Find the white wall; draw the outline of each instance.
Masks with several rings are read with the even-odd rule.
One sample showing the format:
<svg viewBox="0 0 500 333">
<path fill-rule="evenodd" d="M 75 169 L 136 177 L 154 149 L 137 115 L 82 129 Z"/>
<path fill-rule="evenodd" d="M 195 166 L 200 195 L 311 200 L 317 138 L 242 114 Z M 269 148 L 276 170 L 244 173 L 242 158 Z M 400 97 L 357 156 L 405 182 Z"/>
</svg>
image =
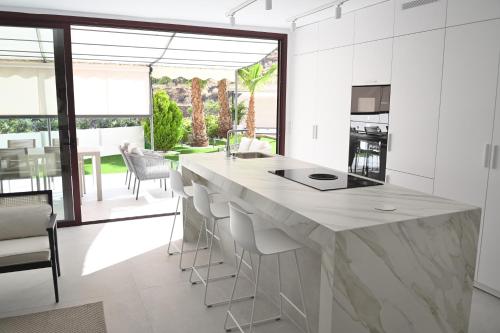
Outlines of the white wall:
<svg viewBox="0 0 500 333">
<path fill-rule="evenodd" d="M 99 147 L 102 156 L 116 155 L 121 153 L 119 152 L 118 145 L 125 141 L 136 144 L 140 147 L 144 147 L 144 132 L 142 126 L 135 126 L 131 127 L 106 128 L 100 129 L 77 129 L 77 136 L 80 147 Z M 0 148 L 7 148 L 7 140 L 24 139 L 36 139 L 36 146 L 39 147 L 49 146 L 48 134 L 47 130 L 40 132 L 18 133 L 0 134 Z M 58 138 L 60 134 L 56 131 L 52 131 L 51 136 L 53 138 Z"/>
</svg>

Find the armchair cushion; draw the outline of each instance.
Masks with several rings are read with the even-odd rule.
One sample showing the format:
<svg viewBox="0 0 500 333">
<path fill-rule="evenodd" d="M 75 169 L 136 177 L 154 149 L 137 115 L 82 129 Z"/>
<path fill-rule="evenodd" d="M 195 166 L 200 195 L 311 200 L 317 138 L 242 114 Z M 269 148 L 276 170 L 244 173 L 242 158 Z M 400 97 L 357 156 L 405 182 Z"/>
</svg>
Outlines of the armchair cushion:
<svg viewBox="0 0 500 333">
<path fill-rule="evenodd" d="M 23 264 L 50 260 L 50 248 L 48 236 L 40 236 L 36 237 L 31 237 L 15 239 L 12 239 L 0 241 L 0 267 Z"/>
<path fill-rule="evenodd" d="M 52 210 L 50 205 L 46 204 L 34 205 L 10 207 L 5 207 L 0 209 L 0 241 L 4 240 L 21 238 L 39 236 L 47 236 L 47 227 L 48 227 Z"/>
</svg>

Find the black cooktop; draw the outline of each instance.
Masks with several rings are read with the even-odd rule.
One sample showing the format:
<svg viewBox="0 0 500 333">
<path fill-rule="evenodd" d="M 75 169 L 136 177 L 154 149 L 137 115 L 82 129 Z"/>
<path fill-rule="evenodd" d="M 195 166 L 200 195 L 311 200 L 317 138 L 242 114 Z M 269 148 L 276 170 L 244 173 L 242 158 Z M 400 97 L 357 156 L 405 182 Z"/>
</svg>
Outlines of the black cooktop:
<svg viewBox="0 0 500 333">
<path fill-rule="evenodd" d="M 316 189 L 321 191 L 325 191 L 360 187 L 382 185 L 382 183 L 377 182 L 338 171 L 325 168 L 304 168 L 302 169 L 289 169 L 273 170 L 268 172 L 276 175 L 296 182 Z"/>
</svg>

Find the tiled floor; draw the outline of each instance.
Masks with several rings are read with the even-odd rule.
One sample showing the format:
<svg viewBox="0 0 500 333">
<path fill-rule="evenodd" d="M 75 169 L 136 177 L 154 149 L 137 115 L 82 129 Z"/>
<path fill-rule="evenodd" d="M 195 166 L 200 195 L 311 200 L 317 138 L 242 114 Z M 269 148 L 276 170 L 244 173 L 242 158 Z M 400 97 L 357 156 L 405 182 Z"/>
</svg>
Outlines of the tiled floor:
<svg viewBox="0 0 500 333">
<path fill-rule="evenodd" d="M 177 268 L 178 256 L 166 256 L 166 248 L 172 217 L 152 219 L 91 225 L 81 227 L 60 229 L 60 241 L 62 272 L 60 283 L 61 302 L 56 306 L 53 302 L 53 292 L 49 269 L 5 274 L 0 274 L 0 317 L 4 317 L 40 311 L 57 307 L 64 307 L 103 300 L 108 331 L 124 333 L 129 332 L 171 332 L 180 333 L 205 332 L 224 332 L 222 328 L 226 306 L 207 309 L 202 305 L 203 288 L 199 286 L 191 286 L 187 281 L 189 272 L 181 273 Z M 477 290 L 474 294 L 470 333 L 500 333 L 500 300 Z M 255 332 L 299 332 L 288 320 L 259 327 Z M 268 302 L 258 304 L 258 316 L 267 315 L 274 309 Z M 210 296 L 220 296 L 222 290 L 228 290 L 231 281 L 227 281 L 216 287 Z M 240 303 L 237 307 L 238 315 L 245 314 L 249 304 Z M 179 232 L 175 232 L 175 238 L 179 238 Z"/>
</svg>

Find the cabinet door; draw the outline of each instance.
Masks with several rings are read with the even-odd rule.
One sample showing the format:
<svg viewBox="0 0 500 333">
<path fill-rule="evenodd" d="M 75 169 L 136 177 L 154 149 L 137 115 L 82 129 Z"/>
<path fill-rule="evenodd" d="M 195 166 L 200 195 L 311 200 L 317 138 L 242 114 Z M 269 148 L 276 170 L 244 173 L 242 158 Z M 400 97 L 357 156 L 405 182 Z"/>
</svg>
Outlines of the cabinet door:
<svg viewBox="0 0 500 333">
<path fill-rule="evenodd" d="M 310 52 L 318 50 L 318 23 L 314 23 L 312 24 L 297 28 L 297 29 L 293 35 L 294 39 L 293 43 L 294 47 L 294 55 Z"/>
<path fill-rule="evenodd" d="M 440 95 L 442 74 L 442 65 L 444 42 L 444 30 L 433 31 L 398 37 L 395 37 L 390 109 L 389 115 L 390 119 L 389 126 L 390 139 L 388 150 L 387 168 L 429 178 L 434 178 L 435 157 L 439 116 Z"/>
<path fill-rule="evenodd" d="M 447 21 L 447 26 L 452 26 L 467 23 L 490 19 L 500 18 L 500 1 L 496 0 L 483 0 L 479 1 L 461 0 L 453 0 L 448 2 Z"/>
<path fill-rule="evenodd" d="M 318 96 L 317 119 L 317 136 L 314 154 L 314 162 L 324 166 L 343 171 L 347 171 L 348 159 L 351 86 L 353 46 L 349 46 L 330 50 L 318 52 L 318 84 L 317 88 Z"/>
<path fill-rule="evenodd" d="M 292 105 L 291 140 L 290 155 L 296 158 L 308 161 L 312 158 L 313 152 L 313 126 L 316 122 L 316 107 L 317 95 L 316 91 L 317 83 L 317 52 L 294 56 L 292 86 L 291 97 Z"/>
<path fill-rule="evenodd" d="M 447 0 L 430 1 L 400 0 L 395 0 L 395 21 L 394 32 L 396 36 L 418 32 L 427 31 L 433 29 L 442 28 L 445 26 L 447 5 Z"/>
<path fill-rule="evenodd" d="M 391 38 L 383 40 L 354 45 L 353 76 L 353 85 L 367 85 L 390 84 L 391 80 L 392 43 L 394 39 Z"/>
<path fill-rule="evenodd" d="M 387 1 L 363 8 L 355 12 L 355 43 L 359 43 L 393 37 L 394 17 L 394 0 Z"/>
<path fill-rule="evenodd" d="M 387 169 L 386 172 L 386 181 L 387 183 L 407 188 L 429 194 L 433 194 L 433 179 L 413 175 L 393 170 Z"/>
<path fill-rule="evenodd" d="M 354 13 L 347 13 L 340 18 L 341 19 L 331 18 L 319 22 L 319 26 L 318 28 L 319 34 L 318 41 L 319 49 L 321 50 L 344 46 L 353 44 L 354 38 Z"/>
<path fill-rule="evenodd" d="M 500 159 L 500 81 L 497 89 L 496 113 L 495 118 L 493 142 L 490 167 L 486 204 L 485 206 L 481 240 L 477 279 L 480 283 L 500 293 L 500 267 L 499 263 L 500 251 Z"/>
<path fill-rule="evenodd" d="M 467 25 L 447 28 L 446 36 L 441 104 L 434 194 L 482 207 L 484 206 L 488 174 L 488 168 L 485 162 L 485 146 L 491 143 L 494 114 L 500 47 L 500 41 L 497 34 L 500 29 L 500 21 L 489 21 Z"/>
</svg>

